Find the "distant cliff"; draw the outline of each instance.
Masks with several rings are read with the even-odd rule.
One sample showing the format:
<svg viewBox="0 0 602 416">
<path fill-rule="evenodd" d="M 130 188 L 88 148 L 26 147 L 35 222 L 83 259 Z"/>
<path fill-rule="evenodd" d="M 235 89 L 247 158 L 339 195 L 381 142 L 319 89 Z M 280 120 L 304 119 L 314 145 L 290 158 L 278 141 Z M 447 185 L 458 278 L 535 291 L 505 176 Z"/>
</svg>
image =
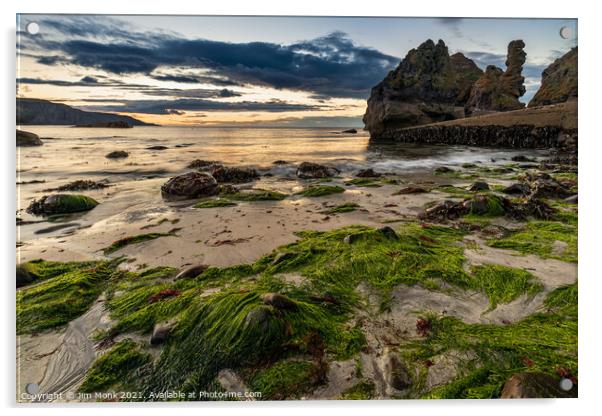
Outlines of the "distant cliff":
<svg viewBox="0 0 602 416">
<path fill-rule="evenodd" d="M 132 126 L 152 125 L 143 122 L 132 117 L 109 113 L 92 112 L 76 109 L 67 105 L 39 99 L 16 98 L 16 125 L 78 125 L 117 122 L 125 122 Z"/>
<path fill-rule="evenodd" d="M 481 76 L 482 72 L 471 60 L 459 53 L 450 58 L 447 46 L 441 39 L 436 44 L 429 39 L 417 48 L 410 50 L 397 68 L 389 73 L 382 82 L 373 88 L 368 103 L 368 107 L 363 119 L 366 129 L 374 136 L 387 135 L 389 131 L 411 126 L 464 117 L 464 107 L 473 83 Z"/>
<path fill-rule="evenodd" d="M 578 51 L 576 47 L 560 58 L 556 60 L 547 68 L 542 72 L 542 81 L 541 86 L 533 98 L 529 103 L 529 107 L 546 105 L 564 102 L 571 99 L 576 99 L 578 95 Z"/>
</svg>

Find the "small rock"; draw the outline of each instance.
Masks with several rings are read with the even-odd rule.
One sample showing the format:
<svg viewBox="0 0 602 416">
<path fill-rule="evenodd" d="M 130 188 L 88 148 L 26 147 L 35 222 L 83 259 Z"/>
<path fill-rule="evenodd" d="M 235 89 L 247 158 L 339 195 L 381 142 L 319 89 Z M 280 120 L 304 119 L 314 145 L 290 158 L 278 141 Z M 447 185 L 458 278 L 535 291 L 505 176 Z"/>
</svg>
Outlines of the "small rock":
<svg viewBox="0 0 602 416">
<path fill-rule="evenodd" d="M 19 130 L 17 128 L 16 133 L 16 147 L 25 147 L 40 146 L 44 144 L 37 135 L 33 133 Z"/>
<path fill-rule="evenodd" d="M 355 134 L 357 133 L 357 130 L 354 128 L 350 128 L 352 129 L 347 129 L 342 131 L 342 133 L 346 133 Z"/>
<path fill-rule="evenodd" d="M 217 167 L 222 166 L 220 162 L 215 161 L 211 161 L 196 159 L 191 162 L 186 166 L 191 169 L 195 169 L 203 171 L 210 170 Z"/>
<path fill-rule="evenodd" d="M 478 182 L 473 183 L 469 189 L 471 191 L 479 191 L 488 190 L 490 189 L 489 185 L 485 182 L 477 181 Z"/>
<path fill-rule="evenodd" d="M 282 165 L 290 163 L 284 160 L 277 160 L 273 162 L 271 162 L 275 165 Z"/>
<path fill-rule="evenodd" d="M 155 150 L 160 151 L 168 149 L 168 147 L 166 146 L 158 145 L 154 145 L 156 146 L 152 146 L 145 148 L 148 150 Z"/>
<path fill-rule="evenodd" d="M 526 156 L 522 155 L 518 155 L 511 158 L 511 160 L 515 162 L 534 162 L 535 160 Z"/>
<path fill-rule="evenodd" d="M 356 241 L 357 241 L 361 238 L 361 234 L 350 234 L 346 236 L 345 236 L 343 240 L 344 243 L 348 244 L 352 244 Z"/>
<path fill-rule="evenodd" d="M 518 373 L 511 376 L 505 383 L 501 394 L 501 398 L 509 399 L 518 398 L 564 398 L 577 397 L 577 387 L 573 386 L 572 390 L 566 391 L 560 388 L 561 379 L 544 373 Z"/>
<path fill-rule="evenodd" d="M 563 200 L 567 203 L 574 204 L 578 204 L 578 195 L 576 194 L 574 195 L 566 198 Z"/>
<path fill-rule="evenodd" d="M 559 183 L 552 179 L 537 179 L 532 185 L 533 190 L 531 194 L 531 198 L 566 198 L 573 195 L 571 191 Z"/>
<path fill-rule="evenodd" d="M 392 239 L 397 239 L 399 238 L 397 234 L 392 228 L 388 226 L 385 226 L 377 230 L 386 237 Z"/>
<path fill-rule="evenodd" d="M 435 169 L 436 174 L 437 173 L 448 173 L 455 172 L 454 170 L 448 167 L 444 166 L 441 166 Z"/>
<path fill-rule="evenodd" d="M 260 296 L 263 303 L 276 307 L 278 309 L 289 310 L 293 310 L 297 307 L 296 303 L 285 296 L 277 293 L 265 293 Z"/>
<path fill-rule="evenodd" d="M 189 172 L 169 179 L 161 188 L 161 191 L 164 197 L 196 198 L 210 196 L 217 194 L 219 190 L 217 182 L 214 177 L 207 173 L 201 172 Z"/>
<path fill-rule="evenodd" d="M 150 340 L 150 345 L 155 346 L 163 344 L 166 342 L 174 326 L 170 324 L 155 324 Z"/>
<path fill-rule="evenodd" d="M 411 194 L 428 193 L 429 191 L 424 188 L 416 186 L 411 186 L 400 189 L 396 193 L 395 191 L 395 195 L 400 194 L 400 195 L 407 194 Z"/>
<path fill-rule="evenodd" d="M 517 195 L 526 195 L 530 192 L 530 188 L 527 184 L 521 183 L 513 183 L 515 184 L 510 185 L 502 190 L 502 192 L 506 194 Z"/>
<path fill-rule="evenodd" d="M 117 150 L 118 151 L 113 151 L 105 155 L 106 158 L 112 159 L 127 158 L 129 155 L 129 153 L 125 151 Z"/>
<path fill-rule="evenodd" d="M 310 179 L 330 177 L 334 176 L 339 173 L 339 170 L 335 168 L 322 165 L 310 162 L 302 162 L 298 167 L 296 173 L 298 177 L 305 179 Z"/>
<path fill-rule="evenodd" d="M 364 169 L 359 171 L 356 175 L 356 177 L 365 178 L 375 178 L 383 176 L 381 174 L 376 172 L 371 168 L 367 169 Z"/>
<path fill-rule="evenodd" d="M 255 328 L 256 330 L 265 332 L 269 330 L 270 322 L 272 315 L 272 310 L 267 306 L 261 306 L 251 309 L 245 318 L 245 323 L 247 326 Z"/>
<path fill-rule="evenodd" d="M 210 267 L 204 264 L 200 264 L 198 265 L 192 266 L 183 270 L 175 276 L 175 280 L 195 278 L 201 274 Z"/>
</svg>

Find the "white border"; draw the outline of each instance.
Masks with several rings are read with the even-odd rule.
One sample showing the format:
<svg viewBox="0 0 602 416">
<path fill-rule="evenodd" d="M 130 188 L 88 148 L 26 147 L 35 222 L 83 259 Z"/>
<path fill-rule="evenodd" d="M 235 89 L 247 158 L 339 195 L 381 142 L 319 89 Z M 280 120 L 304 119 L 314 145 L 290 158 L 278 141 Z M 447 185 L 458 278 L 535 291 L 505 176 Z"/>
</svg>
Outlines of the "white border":
<svg viewBox="0 0 602 416">
<path fill-rule="evenodd" d="M 48 415 L 74 413 L 119 415 L 140 412 L 150 415 L 163 414 L 167 411 L 181 412 L 258 415 L 269 413 L 300 415 L 319 412 L 341 412 L 364 415 L 374 409 L 380 413 L 458 415 L 507 415 L 511 413 L 538 415 L 593 413 L 602 386 L 600 303 L 602 294 L 600 266 L 595 260 L 601 261 L 600 245 L 601 189 L 602 133 L 600 128 L 601 66 L 600 57 L 601 21 L 594 2 L 505 0 L 496 2 L 435 0 L 416 2 L 373 0 L 368 2 L 309 0 L 287 2 L 280 0 L 225 1 L 180 0 L 176 2 L 105 0 L 92 2 L 61 0 L 22 0 L 8 5 L 6 1 L 1 4 L 3 62 L 1 99 L 5 104 L 2 114 L 2 178 L 0 191 L 4 223 L 3 276 L 4 287 L 2 307 L 4 336 L 0 344 L 3 362 L 0 390 L 4 404 L 11 413 L 29 414 L 40 410 Z M 15 16 L 16 12 L 27 13 L 183 14 L 206 14 L 378 16 L 537 17 L 579 18 L 579 23 L 580 143 L 580 216 L 579 245 L 580 309 L 579 400 L 469 401 L 337 402 L 246 403 L 241 405 L 200 403 L 192 404 L 172 404 L 134 405 L 75 406 L 65 409 L 58 406 L 20 406 L 16 410 L 14 373 L 15 361 L 14 292 L 15 184 L 14 136 L 15 92 Z"/>
</svg>

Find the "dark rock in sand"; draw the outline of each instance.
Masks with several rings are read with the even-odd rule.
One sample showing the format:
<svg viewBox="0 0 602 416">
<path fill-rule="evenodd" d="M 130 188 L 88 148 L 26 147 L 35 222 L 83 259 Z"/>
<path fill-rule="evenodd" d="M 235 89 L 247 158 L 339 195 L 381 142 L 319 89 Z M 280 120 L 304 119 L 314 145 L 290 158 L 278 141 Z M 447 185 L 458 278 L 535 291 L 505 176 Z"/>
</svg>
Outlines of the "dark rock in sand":
<svg viewBox="0 0 602 416">
<path fill-rule="evenodd" d="M 414 186 L 410 186 L 401 189 L 395 192 L 394 195 L 414 194 L 425 193 L 430 192 L 426 189 L 421 187 Z"/>
<path fill-rule="evenodd" d="M 382 174 L 376 172 L 371 168 L 367 169 L 364 169 L 359 171 L 356 175 L 356 177 L 365 178 L 377 178 L 382 176 Z"/>
<path fill-rule="evenodd" d="M 221 166 L 223 165 L 219 162 L 215 161 L 210 161 L 197 159 L 189 163 L 187 167 L 191 169 L 195 169 L 203 171 L 209 171 L 217 167 Z"/>
<path fill-rule="evenodd" d="M 25 147 L 40 146 L 44 144 L 37 135 L 33 133 L 19 130 L 17 128 L 16 133 L 16 147 Z"/>
<path fill-rule="evenodd" d="M 535 160 L 526 156 L 522 155 L 519 155 L 512 157 L 511 160 L 517 162 L 534 162 Z"/>
<path fill-rule="evenodd" d="M 218 184 L 214 177 L 207 173 L 201 172 L 189 172 L 169 179 L 161 188 L 162 195 L 165 197 L 190 198 L 198 198 L 216 195 L 219 191 Z"/>
<path fill-rule="evenodd" d="M 62 223 L 55 225 L 34 231 L 34 234 L 38 235 L 41 234 L 45 234 L 57 231 L 68 228 L 78 227 L 81 225 L 78 223 Z"/>
<path fill-rule="evenodd" d="M 264 304 L 273 306 L 278 309 L 289 310 L 293 310 L 297 307 L 296 303 L 285 296 L 277 293 L 266 293 L 259 296 Z"/>
<path fill-rule="evenodd" d="M 350 128 L 352 129 L 343 130 L 342 133 L 346 133 L 355 134 L 357 133 L 357 130 L 354 128 Z"/>
<path fill-rule="evenodd" d="M 305 179 L 325 178 L 334 176 L 339 173 L 339 170 L 335 168 L 322 165 L 310 162 L 302 162 L 298 167 L 296 173 L 298 177 Z"/>
<path fill-rule="evenodd" d="M 530 185 L 528 185 L 524 183 L 515 183 L 513 184 L 508 186 L 501 191 L 502 192 L 506 194 L 515 195 L 525 195 L 529 194 L 531 190 L 529 186 Z"/>
<path fill-rule="evenodd" d="M 152 334 L 149 341 L 151 346 L 155 346 L 163 344 L 166 342 L 174 326 L 170 324 L 155 324 Z"/>
<path fill-rule="evenodd" d="M 244 183 L 253 181 L 259 179 L 259 173 L 255 169 L 231 167 L 220 166 L 212 169 L 210 174 L 216 179 L 218 183 Z"/>
<path fill-rule="evenodd" d="M 485 182 L 478 181 L 474 183 L 473 183 L 469 189 L 469 190 L 474 192 L 479 191 L 483 191 L 488 190 L 490 189 L 489 185 Z"/>
<path fill-rule="evenodd" d="M 578 393 L 578 389 L 575 385 L 568 391 L 563 390 L 560 386 L 561 378 L 547 374 L 531 372 L 513 374 L 505 383 L 501 393 L 501 398 L 505 399 L 526 398 L 566 398 L 577 397 Z"/>
<path fill-rule="evenodd" d="M 166 150 L 169 148 L 167 146 L 157 145 L 155 146 L 153 146 L 147 147 L 147 150 L 155 150 L 159 151 Z"/>
<path fill-rule="evenodd" d="M 435 170 L 436 173 L 449 173 L 454 172 L 454 169 L 452 169 L 448 167 L 444 166 L 439 166 L 441 167 L 437 167 Z"/>
<path fill-rule="evenodd" d="M 277 160 L 273 162 L 271 162 L 275 165 L 282 165 L 290 163 L 284 160 Z"/>
<path fill-rule="evenodd" d="M 113 151 L 104 156 L 110 159 L 127 158 L 129 155 L 129 153 L 125 151 Z"/>
<path fill-rule="evenodd" d="M 195 278 L 201 274 L 206 270 L 207 270 L 209 266 L 204 264 L 200 264 L 198 265 L 192 266 L 183 270 L 180 272 L 175 276 L 175 280 L 186 279 L 190 279 Z"/>
<path fill-rule="evenodd" d="M 421 219 L 437 220 L 438 219 L 451 219 L 458 218 L 464 210 L 461 208 L 459 203 L 450 200 L 446 200 L 426 209 L 421 213 L 417 216 Z"/>
<path fill-rule="evenodd" d="M 27 208 L 27 212 L 33 215 L 49 215 L 73 213 L 91 210 L 98 205 L 98 202 L 92 198 L 83 195 L 63 194 L 53 194 L 44 196 L 38 200 L 34 200 Z"/>
<path fill-rule="evenodd" d="M 103 189 L 111 186 L 104 183 L 90 180 L 77 180 L 53 189 L 48 189 L 45 191 L 71 191 L 94 190 Z"/>
</svg>

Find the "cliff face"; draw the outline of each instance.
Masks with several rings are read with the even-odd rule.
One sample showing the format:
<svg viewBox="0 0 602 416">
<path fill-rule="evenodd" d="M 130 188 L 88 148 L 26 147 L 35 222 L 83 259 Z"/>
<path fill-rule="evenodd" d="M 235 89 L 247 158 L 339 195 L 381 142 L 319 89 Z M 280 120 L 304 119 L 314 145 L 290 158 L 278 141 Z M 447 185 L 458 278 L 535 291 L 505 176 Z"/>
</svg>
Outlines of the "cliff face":
<svg viewBox="0 0 602 416">
<path fill-rule="evenodd" d="M 108 113 L 102 113 L 83 111 L 64 104 L 54 103 L 50 101 L 37 99 L 16 98 L 16 124 L 21 125 L 77 125 L 103 123 L 118 122 L 125 122 L 132 126 L 150 125 L 132 117 Z"/>
<path fill-rule="evenodd" d="M 524 79 L 522 75 L 522 68 L 526 60 L 526 54 L 523 49 L 526 46 L 522 40 L 514 40 L 508 44 L 508 53 L 506 63 L 506 71 L 492 65 L 488 66 L 485 72 L 475 83 L 472 89 L 466 105 L 466 114 L 470 115 L 481 112 L 498 111 L 508 111 L 523 108 L 524 104 L 519 101 L 519 97 L 525 94 Z"/>
<path fill-rule="evenodd" d="M 372 137 L 380 137 L 400 128 L 459 118 L 464 116 L 464 105 L 473 82 L 482 72 L 472 61 L 461 54 L 455 54 L 453 58 L 449 56 L 448 49 L 443 41 L 439 40 L 436 44 L 431 40 L 427 40 L 417 48 L 410 51 L 395 70 L 391 71 L 382 82 L 373 88 L 368 103 L 368 107 L 363 120 Z"/>
<path fill-rule="evenodd" d="M 529 107 L 546 105 L 564 102 L 568 100 L 577 98 L 578 94 L 578 50 L 575 48 L 552 63 L 549 67 L 544 70 L 542 74 L 542 81 L 541 86 L 533 98 L 529 103 Z"/>
</svg>

